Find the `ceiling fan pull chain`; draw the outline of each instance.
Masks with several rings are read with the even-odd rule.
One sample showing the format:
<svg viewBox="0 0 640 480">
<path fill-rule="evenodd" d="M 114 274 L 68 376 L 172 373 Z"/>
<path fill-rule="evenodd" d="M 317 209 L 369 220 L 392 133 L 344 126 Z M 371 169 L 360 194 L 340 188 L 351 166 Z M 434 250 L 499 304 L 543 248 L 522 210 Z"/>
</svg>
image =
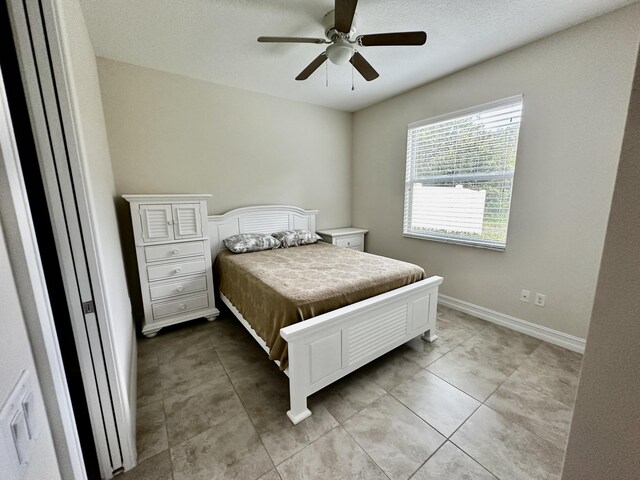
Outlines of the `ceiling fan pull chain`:
<svg viewBox="0 0 640 480">
<path fill-rule="evenodd" d="M 352 63 L 352 86 L 351 90 L 353 91 L 355 90 L 354 81 L 354 67 Z"/>
<path fill-rule="evenodd" d="M 326 87 L 328 87 L 328 62 L 325 62 L 326 81 Z"/>
</svg>

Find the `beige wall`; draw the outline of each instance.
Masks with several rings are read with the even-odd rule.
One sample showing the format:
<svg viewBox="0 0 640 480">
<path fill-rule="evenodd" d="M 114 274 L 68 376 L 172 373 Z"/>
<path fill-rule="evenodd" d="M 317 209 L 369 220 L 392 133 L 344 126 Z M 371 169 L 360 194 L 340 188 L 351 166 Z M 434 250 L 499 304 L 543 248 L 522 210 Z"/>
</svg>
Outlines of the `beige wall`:
<svg viewBox="0 0 640 480">
<path fill-rule="evenodd" d="M 219 214 L 234 208 L 255 204 L 288 204 L 320 210 L 319 227 L 349 226 L 351 205 L 351 114 L 278 98 L 99 58 L 98 65 L 117 193 L 212 193 L 208 213 Z"/>
<path fill-rule="evenodd" d="M 441 292 L 446 295 L 580 337 L 586 336 L 624 126 L 635 57 L 640 36 L 640 4 L 634 5 L 500 56 L 356 113 L 354 119 L 353 160 L 353 225 L 370 229 L 366 244 L 369 251 L 414 262 L 445 278 Z M 506 253 L 406 238 L 402 238 L 402 227 L 407 124 L 416 121 L 514 95 L 524 93 L 524 107 Z M 547 294 L 547 306 L 543 308 L 518 301 L 520 288 Z"/>
<path fill-rule="evenodd" d="M 257 204 L 288 204 L 320 211 L 317 228 L 349 225 L 351 221 L 351 114 L 224 86 L 110 60 L 98 58 L 98 69 L 117 194 L 172 193 L 210 193 L 209 214 L 219 214 L 234 208 Z M 129 209 L 125 201 L 120 199 L 119 220 L 128 271 L 128 283 L 136 318 L 141 319 L 143 314 L 137 274 Z"/>
<path fill-rule="evenodd" d="M 639 56 L 612 204 L 586 349 L 562 479 L 597 480 L 601 479 L 634 480 L 640 477 L 640 346 L 640 186 L 640 60 Z"/>
</svg>

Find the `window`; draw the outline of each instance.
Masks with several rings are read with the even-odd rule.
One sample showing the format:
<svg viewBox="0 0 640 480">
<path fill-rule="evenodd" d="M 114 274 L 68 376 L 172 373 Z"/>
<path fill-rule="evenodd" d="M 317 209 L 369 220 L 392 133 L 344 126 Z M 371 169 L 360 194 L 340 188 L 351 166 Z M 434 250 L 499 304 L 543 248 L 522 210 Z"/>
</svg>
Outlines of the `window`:
<svg viewBox="0 0 640 480">
<path fill-rule="evenodd" d="M 522 95 L 478 107 L 409 125 L 408 130 L 404 219 L 404 236 L 503 250 L 506 244 L 512 188 L 522 107 Z"/>
</svg>

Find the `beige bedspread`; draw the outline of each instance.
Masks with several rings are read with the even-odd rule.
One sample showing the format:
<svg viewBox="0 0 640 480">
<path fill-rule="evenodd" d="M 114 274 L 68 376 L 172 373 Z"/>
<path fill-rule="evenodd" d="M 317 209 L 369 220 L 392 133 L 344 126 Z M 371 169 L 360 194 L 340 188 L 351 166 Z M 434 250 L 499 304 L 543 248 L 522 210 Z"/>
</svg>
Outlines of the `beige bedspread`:
<svg viewBox="0 0 640 480">
<path fill-rule="evenodd" d="M 215 266 L 220 291 L 227 297 L 270 348 L 270 359 L 281 361 L 280 368 L 285 369 L 287 365 L 287 344 L 279 335 L 280 329 L 292 324 L 415 282 L 425 278 L 425 271 L 416 265 L 392 259 L 321 243 L 291 248 L 240 254 L 234 254 L 227 250 L 218 253 Z"/>
</svg>

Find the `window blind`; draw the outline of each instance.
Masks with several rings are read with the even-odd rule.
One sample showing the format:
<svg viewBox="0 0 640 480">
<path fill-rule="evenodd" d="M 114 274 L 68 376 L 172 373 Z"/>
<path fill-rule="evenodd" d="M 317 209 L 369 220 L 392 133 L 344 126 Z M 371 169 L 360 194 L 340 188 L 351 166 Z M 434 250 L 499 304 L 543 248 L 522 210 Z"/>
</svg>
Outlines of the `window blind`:
<svg viewBox="0 0 640 480">
<path fill-rule="evenodd" d="M 496 249 L 506 249 L 506 244 L 510 206 L 523 101 L 522 95 L 413 124 L 408 126 L 405 200 L 404 215 L 404 235 L 415 237 Z"/>
</svg>

